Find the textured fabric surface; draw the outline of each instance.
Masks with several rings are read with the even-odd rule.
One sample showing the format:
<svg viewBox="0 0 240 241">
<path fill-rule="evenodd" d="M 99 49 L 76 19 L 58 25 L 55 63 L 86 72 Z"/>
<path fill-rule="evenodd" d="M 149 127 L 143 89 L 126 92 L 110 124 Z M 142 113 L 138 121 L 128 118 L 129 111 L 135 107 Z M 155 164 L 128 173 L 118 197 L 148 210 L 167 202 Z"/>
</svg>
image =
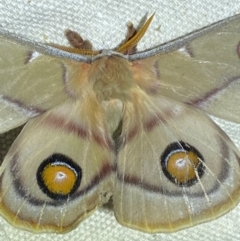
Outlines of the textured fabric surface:
<svg viewBox="0 0 240 241">
<path fill-rule="evenodd" d="M 90 39 L 95 48 L 111 48 L 119 44 L 124 37 L 126 32 L 126 24 L 129 20 L 138 25 L 141 18 L 154 12 L 156 13 L 154 20 L 139 46 L 140 51 L 145 49 L 175 38 L 229 16 L 240 13 L 240 0 L 235 0 L 229 1 L 225 0 L 221 1 L 213 0 L 162 0 L 148 1 L 110 0 L 104 1 L 98 0 L 91 0 L 87 1 L 81 0 L 46 0 L 42 1 L 34 0 L 0 0 L 0 26 L 5 28 L 10 31 L 21 35 L 33 40 L 41 42 L 52 42 L 66 44 L 63 33 L 65 29 L 69 28 L 81 33 L 82 36 Z M 104 207 L 95 212 L 92 216 L 82 223 L 73 231 L 63 235 L 51 234 L 34 234 L 14 228 L 0 217 L 0 241 L 17 241 L 21 240 L 36 241 L 60 240 L 67 241 L 114 240 L 129 241 L 137 240 L 141 241 L 148 240 L 164 240 L 168 241 L 175 240 L 207 240 L 211 241 L 224 240 L 240 240 L 240 205 L 230 212 L 219 219 L 171 234 L 148 234 L 132 230 L 119 225 L 115 219 L 111 208 Z M 240 148 L 240 127 L 232 123 L 227 123 L 221 120 L 218 122 L 227 132 Z M 0 144 L 3 153 L 7 148 L 11 136 L 5 135 L 0 137 Z"/>
</svg>

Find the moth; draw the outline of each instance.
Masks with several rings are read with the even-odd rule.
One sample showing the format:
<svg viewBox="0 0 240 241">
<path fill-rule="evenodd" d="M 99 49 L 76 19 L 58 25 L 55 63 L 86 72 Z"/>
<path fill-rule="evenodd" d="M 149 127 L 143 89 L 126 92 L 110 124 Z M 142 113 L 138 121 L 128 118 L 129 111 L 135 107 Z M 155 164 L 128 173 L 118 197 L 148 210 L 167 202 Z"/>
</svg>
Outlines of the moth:
<svg viewBox="0 0 240 241">
<path fill-rule="evenodd" d="M 210 118 L 208 114 L 240 123 L 240 15 L 231 17 L 172 41 L 142 52 L 137 52 L 137 44 L 147 29 L 153 18 L 153 14 L 138 30 L 130 23 L 126 38 L 116 49 L 97 51 L 93 50 L 91 43 L 72 30 L 65 31 L 70 46 L 36 43 L 12 34 L 1 28 L 0 47 L 0 132 L 2 133 L 26 123 L 23 129 L 12 145 L 3 161 L 0 171 L 0 213 L 4 218 L 15 226 L 34 232 L 66 232 L 73 229 L 96 209 L 107 202 L 112 201 L 114 213 L 118 222 L 125 226 L 147 232 L 172 232 L 217 218 L 235 207 L 240 200 L 240 154 L 238 149 L 221 128 Z"/>
</svg>

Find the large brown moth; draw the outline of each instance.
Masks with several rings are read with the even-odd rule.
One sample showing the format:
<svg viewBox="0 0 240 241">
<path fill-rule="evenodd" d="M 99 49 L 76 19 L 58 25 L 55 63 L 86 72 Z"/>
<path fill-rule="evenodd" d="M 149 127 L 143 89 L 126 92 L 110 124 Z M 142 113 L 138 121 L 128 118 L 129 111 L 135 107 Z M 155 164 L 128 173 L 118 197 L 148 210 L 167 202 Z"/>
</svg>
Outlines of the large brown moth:
<svg viewBox="0 0 240 241">
<path fill-rule="evenodd" d="M 71 230 L 100 206 L 112 199 L 114 213 L 119 223 L 132 228 L 148 232 L 172 232 L 217 218 L 237 205 L 240 198 L 240 153 L 228 136 L 208 117 L 206 113 L 235 122 L 240 123 L 240 43 L 240 15 L 236 15 L 183 37 L 142 52 L 136 52 L 136 45 L 145 32 L 153 17 L 149 18 L 138 31 L 130 23 L 126 40 L 114 50 L 94 51 L 90 43 L 71 30 L 65 32 L 71 47 L 65 47 L 60 45 L 34 43 L 0 29 L 0 134 L 28 122 L 9 150 L 1 166 L 0 173 L 0 211 L 2 216 L 15 226 L 34 232 L 65 232 Z"/>
</svg>

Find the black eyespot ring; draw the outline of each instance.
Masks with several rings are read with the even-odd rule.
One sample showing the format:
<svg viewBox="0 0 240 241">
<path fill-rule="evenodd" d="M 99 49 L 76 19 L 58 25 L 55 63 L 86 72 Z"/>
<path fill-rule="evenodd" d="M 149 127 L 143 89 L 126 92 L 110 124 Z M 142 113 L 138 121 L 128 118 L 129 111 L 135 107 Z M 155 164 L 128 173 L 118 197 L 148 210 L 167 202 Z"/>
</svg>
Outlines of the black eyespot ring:
<svg viewBox="0 0 240 241">
<path fill-rule="evenodd" d="M 40 165 L 37 171 L 36 175 L 38 184 L 42 191 L 49 197 L 55 200 L 62 200 L 66 199 L 77 190 L 80 185 L 82 177 L 82 169 L 70 158 L 65 155 L 58 153 L 54 153 L 43 161 Z"/>
<path fill-rule="evenodd" d="M 168 145 L 161 156 L 161 164 L 163 172 L 170 181 L 178 186 L 182 186 L 189 187 L 196 183 L 203 176 L 205 167 L 204 164 L 204 159 L 200 152 L 196 148 L 189 144 L 180 140 L 179 142 L 175 142 Z"/>
</svg>

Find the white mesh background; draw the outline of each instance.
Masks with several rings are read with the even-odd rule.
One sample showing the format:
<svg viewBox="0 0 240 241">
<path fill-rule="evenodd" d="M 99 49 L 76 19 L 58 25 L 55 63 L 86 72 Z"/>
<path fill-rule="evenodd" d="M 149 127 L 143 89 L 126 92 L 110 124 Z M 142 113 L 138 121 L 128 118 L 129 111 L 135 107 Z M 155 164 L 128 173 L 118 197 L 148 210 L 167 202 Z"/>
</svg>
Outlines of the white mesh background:
<svg viewBox="0 0 240 241">
<path fill-rule="evenodd" d="M 86 1 L 82 0 L 13 0 L 0 0 L 0 26 L 33 40 L 43 42 L 47 41 L 64 44 L 66 43 L 63 33 L 66 28 L 70 28 L 79 32 L 84 37 L 88 38 L 93 44 L 95 48 L 111 48 L 116 46 L 123 38 L 126 32 L 126 22 L 131 21 L 137 25 L 143 16 L 155 12 L 154 20 L 139 46 L 139 49 L 143 50 L 166 41 L 180 36 L 193 30 L 207 25 L 219 20 L 235 14 L 240 13 L 240 0 L 234 0 L 229 1 L 225 0 L 159 0 L 149 1 L 109 0 L 105 1 L 99 0 L 90 0 Z M 68 241 L 92 241 L 96 240 L 107 241 L 119 240 L 124 241 L 167 240 L 165 241 L 178 240 L 207 240 L 211 241 L 224 240 L 240 240 L 240 204 L 235 209 L 226 215 L 214 221 L 203 224 L 172 234 L 146 234 L 123 227 L 117 223 L 111 210 L 106 208 L 101 208 L 97 211 L 89 218 L 83 222 L 73 231 L 63 235 L 51 234 L 34 234 L 14 228 L 0 217 L 0 240 L 11 241 L 27 240 L 30 241 L 55 241 L 59 240 Z M 233 124 L 220 121 L 221 126 L 228 132 L 240 148 L 240 127 Z"/>
</svg>

